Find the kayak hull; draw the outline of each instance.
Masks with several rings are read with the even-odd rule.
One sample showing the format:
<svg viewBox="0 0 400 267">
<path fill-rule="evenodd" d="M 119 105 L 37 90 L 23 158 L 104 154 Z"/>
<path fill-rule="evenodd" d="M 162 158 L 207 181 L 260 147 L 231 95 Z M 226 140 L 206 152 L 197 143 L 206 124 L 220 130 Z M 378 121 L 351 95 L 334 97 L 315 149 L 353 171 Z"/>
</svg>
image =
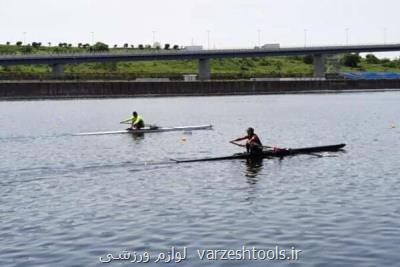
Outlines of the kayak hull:
<svg viewBox="0 0 400 267">
<path fill-rule="evenodd" d="M 242 153 L 238 153 L 230 156 L 210 158 L 197 159 L 187 160 L 176 160 L 176 163 L 185 163 L 192 162 L 211 161 L 229 160 L 240 159 L 257 159 L 277 157 L 281 158 L 283 157 L 301 154 L 311 154 L 321 152 L 335 152 L 340 150 L 346 146 L 345 144 L 338 144 L 334 145 L 322 146 L 299 148 L 291 149 L 283 149 L 267 150 L 262 152 L 258 154 Z"/>
<path fill-rule="evenodd" d="M 193 126 L 189 126 L 169 127 L 146 127 L 141 129 L 129 130 L 108 131 L 100 132 L 92 132 L 73 134 L 76 136 L 84 136 L 101 135 L 105 135 L 126 134 L 134 134 L 155 133 L 165 132 L 182 131 L 186 131 L 203 130 L 207 130 L 212 129 L 212 125 L 197 125 Z"/>
</svg>

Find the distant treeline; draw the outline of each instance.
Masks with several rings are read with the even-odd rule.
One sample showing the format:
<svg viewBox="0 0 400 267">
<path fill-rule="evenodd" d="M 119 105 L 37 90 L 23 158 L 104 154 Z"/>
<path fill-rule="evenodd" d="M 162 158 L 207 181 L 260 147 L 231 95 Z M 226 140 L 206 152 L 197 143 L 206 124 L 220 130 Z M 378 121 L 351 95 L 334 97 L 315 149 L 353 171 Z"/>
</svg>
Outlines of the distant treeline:
<svg viewBox="0 0 400 267">
<path fill-rule="evenodd" d="M 14 44 L 9 43 L 11 42 L 6 42 L 6 44 L 0 44 L 0 54 L 33 54 L 45 52 L 50 53 L 65 53 L 88 52 L 107 52 L 111 50 L 122 50 L 120 49 L 129 50 L 136 49 L 140 50 L 147 49 L 152 49 L 159 50 L 161 49 L 168 50 L 172 49 L 177 50 L 182 48 L 178 45 L 172 45 L 167 43 L 162 46 L 158 42 L 152 45 L 148 44 L 138 44 L 136 47 L 135 45 L 126 43 L 122 45 L 118 45 L 116 44 L 111 47 L 103 42 L 97 42 L 92 45 L 88 43 L 79 43 L 75 46 L 70 43 L 59 43 L 55 45 L 51 43 L 44 44 L 40 42 L 34 42 L 25 44 L 21 41 L 19 41 Z"/>
</svg>

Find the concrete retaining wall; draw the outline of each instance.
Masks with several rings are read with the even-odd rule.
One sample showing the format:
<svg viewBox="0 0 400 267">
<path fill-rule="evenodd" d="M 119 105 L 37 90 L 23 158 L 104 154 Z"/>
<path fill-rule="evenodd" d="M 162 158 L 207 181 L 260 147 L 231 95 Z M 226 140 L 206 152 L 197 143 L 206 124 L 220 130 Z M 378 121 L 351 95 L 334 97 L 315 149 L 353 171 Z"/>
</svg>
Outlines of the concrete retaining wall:
<svg viewBox="0 0 400 267">
<path fill-rule="evenodd" d="M 199 95 L 224 95 L 247 94 L 264 94 L 316 92 L 338 92 L 344 90 L 369 90 L 400 89 L 400 80 L 303 80 L 281 81 L 257 81 L 240 80 L 236 81 L 209 81 L 201 82 L 197 81 L 191 82 L 178 81 L 162 82 L 109 81 L 4 81 L 0 82 L 0 99 L 53 98 L 60 98 L 99 97 L 156 96 Z"/>
</svg>

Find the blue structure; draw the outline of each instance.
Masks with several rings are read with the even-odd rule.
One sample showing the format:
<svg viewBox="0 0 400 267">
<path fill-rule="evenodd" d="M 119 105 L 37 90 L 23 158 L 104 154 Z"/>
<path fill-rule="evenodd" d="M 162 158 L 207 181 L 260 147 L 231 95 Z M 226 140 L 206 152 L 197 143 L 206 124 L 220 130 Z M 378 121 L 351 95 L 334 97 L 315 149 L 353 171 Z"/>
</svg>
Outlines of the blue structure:
<svg viewBox="0 0 400 267">
<path fill-rule="evenodd" d="M 342 75 L 345 79 L 360 80 L 366 80 L 385 79 L 400 79 L 400 73 L 390 72 L 346 72 L 342 73 Z"/>
</svg>

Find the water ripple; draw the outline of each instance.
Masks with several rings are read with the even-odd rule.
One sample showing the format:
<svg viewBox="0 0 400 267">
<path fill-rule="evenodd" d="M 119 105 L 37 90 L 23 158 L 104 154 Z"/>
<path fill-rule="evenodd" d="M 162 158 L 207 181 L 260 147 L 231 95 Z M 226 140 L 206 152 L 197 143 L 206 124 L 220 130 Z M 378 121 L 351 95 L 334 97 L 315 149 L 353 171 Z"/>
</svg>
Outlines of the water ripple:
<svg viewBox="0 0 400 267">
<path fill-rule="evenodd" d="M 66 101 L 42 101 L 39 109 L 33 102 L 1 102 L 2 125 L 8 130 L 0 135 L 1 152 L 0 157 L 0 246 L 1 266 L 100 266 L 99 257 L 125 250 L 157 254 L 173 247 L 188 248 L 189 259 L 178 266 L 290 266 L 397 266 L 400 259 L 397 248 L 400 243 L 400 168 L 397 161 L 400 156 L 399 130 L 389 128 L 391 122 L 400 125 L 394 114 L 399 114 L 400 93 L 393 93 L 238 97 L 127 99 Z M 170 158 L 197 158 L 230 154 L 240 151 L 226 142 L 241 135 L 249 123 L 255 128 L 265 144 L 293 147 L 348 142 L 346 152 L 337 154 L 323 153 L 323 157 L 303 156 L 266 160 L 253 164 L 242 160 L 191 164 L 170 164 Z M 178 125 L 211 123 L 215 125 L 215 131 L 194 132 L 190 135 L 177 133 L 146 135 L 140 139 L 127 136 L 72 137 L 67 134 L 100 129 L 118 129 L 118 121 L 131 111 L 132 106 L 144 113 L 148 121 L 172 123 Z M 303 250 L 299 261 L 201 261 L 195 252 L 199 249 L 239 249 L 243 246 L 295 248 Z M 32 115 L 30 122 L 16 124 L 27 112 Z M 68 120 L 58 117 L 63 113 L 68 114 Z M 131 264 L 113 262 L 110 266 Z M 26 128 L 32 129 L 26 137 Z"/>
</svg>

